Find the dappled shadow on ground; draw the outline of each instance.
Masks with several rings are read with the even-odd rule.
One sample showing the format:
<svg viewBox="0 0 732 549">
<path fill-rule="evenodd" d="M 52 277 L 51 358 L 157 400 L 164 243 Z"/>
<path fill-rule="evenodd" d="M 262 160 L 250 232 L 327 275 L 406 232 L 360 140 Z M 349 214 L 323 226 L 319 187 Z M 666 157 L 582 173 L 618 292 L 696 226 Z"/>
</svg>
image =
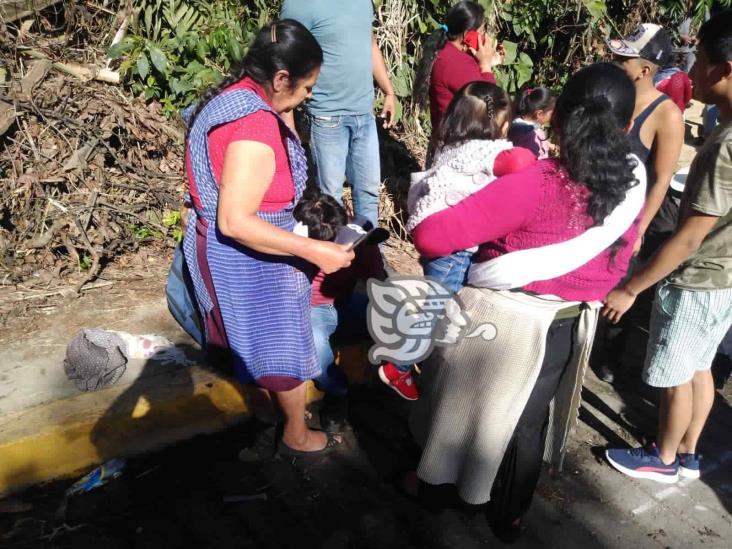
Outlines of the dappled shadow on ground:
<svg viewBox="0 0 732 549">
<path fill-rule="evenodd" d="M 580 412 L 580 420 L 598 433 L 606 442 L 608 446 L 595 446 L 592 450 L 596 457 L 604 461 L 604 451 L 606 447 L 624 448 L 631 444 L 636 446 L 653 442 L 657 439 L 659 390 L 645 384 L 641 379 L 648 335 L 648 318 L 651 309 L 642 305 L 639 310 L 624 323 L 625 339 L 622 343 L 622 350 L 617 353 L 620 357 L 614 369 L 615 379 L 612 384 L 600 383 L 599 387 L 607 386 L 607 391 L 591 390 L 585 387 L 583 391 L 583 406 Z M 729 443 L 729 430 L 732 425 L 732 408 L 730 404 L 730 391 L 727 385 L 730 377 L 732 349 L 732 331 L 730 331 L 720 347 L 712 367 L 716 390 L 715 401 L 697 450 L 703 456 L 701 480 L 714 492 L 727 513 L 732 512 L 732 493 L 728 482 L 719 470 L 729 470 L 732 448 Z M 607 358 L 593 353 L 595 370 L 599 377 L 598 363 Z M 600 418 L 594 414 L 593 410 L 599 412 Z M 617 433 L 626 433 L 623 438 Z"/>
<path fill-rule="evenodd" d="M 350 419 L 354 430 L 346 433 L 344 446 L 325 456 L 289 460 L 274 458 L 254 463 L 241 463 L 235 458 L 243 440 L 250 437 L 254 424 L 246 423 L 216 435 L 197 438 L 162 451 L 130 460 L 121 477 L 94 491 L 69 498 L 62 520 L 57 513 L 70 480 L 30 490 L 21 497 L 37 505 L 34 511 L 15 518 L 42 522 L 42 531 L 14 532 L 12 540 L 19 547 L 142 547 L 291 548 L 314 547 L 337 548 L 473 548 L 499 545 L 490 532 L 480 506 L 462 505 L 449 488 L 437 491 L 427 506 L 403 495 L 394 487 L 394 479 L 413 464 L 415 456 L 405 421 L 409 404 L 397 398 L 388 388 L 378 385 L 356 388 L 352 394 Z M 528 515 L 527 530 L 518 547 L 584 547 L 597 545 L 595 536 L 582 520 L 562 513 L 561 505 L 552 500 L 552 481 L 544 477 L 540 491 L 544 494 Z M 589 483 L 581 489 L 591 494 L 593 489 Z M 4 524 L 6 534 L 13 527 L 10 522 Z M 581 478 L 572 477 L 572 482 L 585 483 Z M 56 530 L 52 545 L 47 539 Z"/>
<path fill-rule="evenodd" d="M 390 390 L 382 386 L 361 388 L 353 397 L 350 418 L 355 438 L 381 481 L 389 484 L 396 494 L 401 494 L 401 481 L 403 473 L 414 469 L 419 458 L 419 450 L 413 442 L 407 427 L 407 420 L 410 404 L 394 396 Z M 468 504 L 461 500 L 452 485 L 425 486 L 417 500 L 400 495 L 409 504 L 401 512 L 416 514 L 404 526 L 417 524 L 417 532 L 423 539 L 424 547 L 477 547 L 501 545 L 490 531 L 485 513 L 486 506 Z M 557 504 L 564 499 L 555 492 L 553 480 L 543 473 L 538 492 L 539 496 L 526 517 L 526 528 L 518 545 L 528 547 L 573 547 L 598 545 L 592 527 L 576 517 L 570 516 L 566 506 Z M 582 483 L 582 492 L 601 498 L 594 486 L 580 477 L 572 477 L 571 482 Z"/>
<path fill-rule="evenodd" d="M 170 441 L 183 436 L 186 431 L 190 432 L 194 425 L 188 424 L 192 420 L 210 421 L 224 418 L 224 413 L 215 406 L 207 395 L 195 394 L 195 387 L 190 367 L 183 365 L 165 365 L 164 355 L 154 356 L 147 360 L 138 378 L 114 400 L 94 426 L 90 439 L 97 449 L 100 460 L 105 461 L 125 453 L 133 452 L 154 440 Z M 191 345 L 177 345 L 187 356 L 196 358 L 199 363 L 204 359 L 202 352 Z"/>
<path fill-rule="evenodd" d="M 645 386 L 639 381 L 636 387 L 627 385 L 613 392 L 622 403 L 622 413 L 616 413 L 612 410 L 600 405 L 605 397 L 602 393 L 596 395 L 586 389 L 582 394 L 587 403 L 592 403 L 592 408 L 601 409 L 608 420 L 598 420 L 585 409 L 580 411 L 580 420 L 596 431 L 606 440 L 607 446 L 593 448 L 594 454 L 604 460 L 604 448 L 609 447 L 628 447 L 628 443 L 637 446 L 655 441 L 657 437 L 657 395 L 653 389 Z M 732 448 L 729 443 L 729 431 L 732 426 L 732 408 L 720 389 L 715 393 L 715 401 L 705 429 L 701 437 L 697 451 L 703 455 L 701 482 L 705 483 L 715 494 L 726 511 L 732 513 L 732 494 L 726 474 L 732 461 Z M 617 431 L 626 431 L 632 438 L 618 436 Z M 654 395 L 649 398 L 651 391 Z"/>
<path fill-rule="evenodd" d="M 331 454 L 303 459 L 268 458 L 255 463 L 240 463 L 237 458 L 238 450 L 262 428 L 254 421 L 231 428 L 219 434 L 199 437 L 164 450 L 130 460 L 122 476 L 97 490 L 65 499 L 63 493 L 71 480 L 31 489 L 20 497 L 35 504 L 34 511 L 0 518 L 0 546 L 6 541 L 16 547 L 130 547 L 292 548 L 313 547 L 336 548 L 463 548 L 500 546 L 489 530 L 482 507 L 463 504 L 450 486 L 431 491 L 431 497 L 417 501 L 404 495 L 397 486 L 402 473 L 414 467 L 418 454 L 406 425 L 410 404 L 394 395 L 391 390 L 377 382 L 351 388 L 349 420 L 353 428 L 345 433 L 345 443 Z M 605 496 L 588 475 L 571 473 L 582 467 L 569 462 L 566 473 L 556 479 L 543 474 L 534 503 L 526 518 L 526 529 L 517 547 L 570 547 L 609 546 L 589 517 L 575 511 L 571 504 L 578 499 L 601 503 Z M 609 425 L 615 425 L 639 439 L 648 434 L 654 411 L 652 401 L 627 388 L 620 392 L 624 406 L 620 410 L 601 392 L 589 389 L 584 391 L 585 406 L 579 417 L 612 444 L 624 441 Z M 120 396 L 96 430 L 100 454 L 111 458 L 112 444 L 104 441 L 106 435 L 120 438 L 138 432 L 114 433 L 114 416 L 141 413 L 140 400 L 147 401 L 147 412 L 139 418 L 140 426 L 163 419 L 155 411 L 165 403 L 142 382 L 143 377 Z M 732 413 L 726 402 L 716 404 L 709 436 L 720 437 L 720 429 L 732 426 Z M 193 391 L 193 380 L 183 372 L 170 377 L 171 385 Z M 214 413 L 211 402 L 203 400 L 197 405 L 202 413 Z"/>
</svg>

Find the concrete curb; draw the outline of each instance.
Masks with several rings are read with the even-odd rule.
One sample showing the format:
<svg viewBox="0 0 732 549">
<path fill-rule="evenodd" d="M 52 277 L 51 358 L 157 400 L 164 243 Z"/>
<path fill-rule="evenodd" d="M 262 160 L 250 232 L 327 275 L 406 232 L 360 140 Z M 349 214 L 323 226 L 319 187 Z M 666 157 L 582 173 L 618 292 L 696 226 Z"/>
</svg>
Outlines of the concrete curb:
<svg viewBox="0 0 732 549">
<path fill-rule="evenodd" d="M 162 375 L 149 377 L 131 385 L 114 387 L 93 393 L 83 393 L 74 397 L 55 401 L 0 418 L 0 496 L 37 483 L 76 474 L 114 457 L 124 457 L 151 451 L 200 434 L 216 431 L 236 423 L 251 415 L 252 396 L 238 383 L 197 366 Z M 319 399 L 321 395 L 309 381 L 308 396 L 309 402 Z"/>
<path fill-rule="evenodd" d="M 214 432 L 241 421 L 251 415 L 256 392 L 228 378 L 198 366 L 181 367 L 154 375 L 141 376 L 132 384 L 114 386 L 97 392 L 83 393 L 50 402 L 0 417 L 0 496 L 40 482 L 78 474 L 113 457 L 125 457 L 155 450 L 200 434 Z M 359 383 L 372 378 L 374 369 L 366 358 L 369 344 L 365 342 L 350 342 L 339 348 L 337 362 L 349 365 L 345 373 L 351 383 Z M 308 404 L 319 400 L 323 395 L 308 381 Z"/>
</svg>

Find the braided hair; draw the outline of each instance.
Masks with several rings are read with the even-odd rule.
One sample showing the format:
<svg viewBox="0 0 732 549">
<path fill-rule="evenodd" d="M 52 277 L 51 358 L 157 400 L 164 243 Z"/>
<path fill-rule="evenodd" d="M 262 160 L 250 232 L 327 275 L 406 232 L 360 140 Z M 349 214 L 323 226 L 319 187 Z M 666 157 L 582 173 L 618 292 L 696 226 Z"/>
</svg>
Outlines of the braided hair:
<svg viewBox="0 0 732 549">
<path fill-rule="evenodd" d="M 192 127 L 197 116 L 208 102 L 227 88 L 248 76 L 261 86 L 271 82 L 278 71 L 286 70 L 293 82 L 306 77 L 323 63 L 323 53 L 321 47 L 311 33 L 300 23 L 291 19 L 284 19 L 263 26 L 256 35 L 247 53 L 240 63 L 222 81 L 205 92 L 193 112 L 188 125 L 188 131 Z"/>
<path fill-rule="evenodd" d="M 508 96 L 503 89 L 494 84 L 481 81 L 475 81 L 466 85 L 455 94 L 438 129 L 436 145 L 438 149 L 475 139 L 492 140 L 503 137 L 503 123 L 511 119 L 511 104 Z"/>
<path fill-rule="evenodd" d="M 415 76 L 413 92 L 413 101 L 424 108 L 427 104 L 432 70 L 437 55 L 449 41 L 455 40 L 467 31 L 476 30 L 483 24 L 485 15 L 483 6 L 475 2 L 469 1 L 460 1 L 451 8 L 446 17 L 445 25 L 436 30 L 425 40 L 420 61 Z"/>
</svg>

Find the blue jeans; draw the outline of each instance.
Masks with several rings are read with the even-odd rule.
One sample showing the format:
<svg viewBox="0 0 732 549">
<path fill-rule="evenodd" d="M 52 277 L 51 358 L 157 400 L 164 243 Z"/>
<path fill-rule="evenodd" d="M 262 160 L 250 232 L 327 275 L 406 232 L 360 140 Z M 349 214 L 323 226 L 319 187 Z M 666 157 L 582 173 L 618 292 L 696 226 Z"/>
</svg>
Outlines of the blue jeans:
<svg viewBox="0 0 732 549">
<path fill-rule="evenodd" d="M 167 278 L 166 295 L 169 309 L 172 315 L 182 328 L 201 346 L 205 346 L 205 337 L 203 321 L 198 309 L 193 284 L 190 273 L 186 264 L 182 245 L 178 244 L 175 250 L 171 267 Z"/>
<path fill-rule="evenodd" d="M 366 322 L 366 316 L 368 301 L 368 296 L 356 292 L 347 300 L 340 301 L 335 305 L 319 305 L 311 307 L 311 320 L 316 351 L 322 372 L 314 381 L 319 388 L 328 394 L 337 395 L 343 395 L 347 393 L 347 382 L 342 366 L 336 365 L 334 361 L 335 357 L 330 343 L 330 337 L 335 334 L 342 337 L 369 337 Z"/>
<path fill-rule="evenodd" d="M 709 136 L 717 125 L 718 124 L 719 108 L 715 105 L 706 105 L 703 112 L 703 132 L 705 137 Z"/>
<path fill-rule="evenodd" d="M 443 284 L 450 292 L 455 293 L 464 287 L 467 280 L 468 271 L 473 253 L 466 251 L 459 251 L 451 255 L 429 260 L 423 259 L 420 261 L 423 268 L 424 275 L 432 277 Z"/>
<path fill-rule="evenodd" d="M 354 213 L 365 217 L 378 227 L 378 212 L 380 173 L 379 145 L 375 117 L 371 113 L 360 115 L 323 116 L 311 115 L 311 135 L 310 144 L 312 156 L 316 167 L 319 187 L 325 193 L 329 194 L 342 203 L 344 177 L 350 183 L 352 190 Z"/>
</svg>

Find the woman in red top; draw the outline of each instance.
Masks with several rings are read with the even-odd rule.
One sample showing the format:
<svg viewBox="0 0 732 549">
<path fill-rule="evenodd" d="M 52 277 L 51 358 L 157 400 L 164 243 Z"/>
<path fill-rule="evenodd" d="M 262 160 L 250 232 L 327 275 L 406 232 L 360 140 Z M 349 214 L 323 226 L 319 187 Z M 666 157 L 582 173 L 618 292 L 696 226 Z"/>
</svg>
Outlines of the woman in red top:
<svg viewBox="0 0 732 549">
<path fill-rule="evenodd" d="M 184 243 L 185 255 L 194 283 L 197 302 L 205 322 L 207 348 L 225 347 L 230 353 L 238 380 L 273 392 L 285 418 L 280 453 L 296 455 L 329 449 L 339 440 L 306 427 L 305 416 L 306 386 L 302 383 L 320 372 L 310 326 L 310 284 L 306 274 L 314 265 L 327 274 L 349 266 L 355 254 L 338 244 L 307 239 L 293 233 L 293 207 L 305 188 L 306 158 L 298 137 L 282 119 L 311 94 L 322 63 L 322 50 L 312 35 L 298 22 L 285 19 L 263 27 L 257 34 L 240 67 L 215 88 L 206 94 L 188 119 L 186 162 L 193 208 Z"/>
<path fill-rule="evenodd" d="M 451 8 L 446 17 L 446 22 L 425 41 L 421 60 L 417 70 L 414 88 L 414 98 L 419 105 L 426 106 L 429 99 L 433 136 L 435 135 L 441 120 L 455 93 L 469 82 L 480 80 L 495 84 L 492 69 L 496 48 L 490 37 L 486 37 L 485 41 L 478 40 L 478 49 L 469 48 L 464 42 L 466 33 L 470 31 L 481 31 L 484 27 L 484 8 L 475 2 L 469 1 L 461 1 Z"/>
</svg>

